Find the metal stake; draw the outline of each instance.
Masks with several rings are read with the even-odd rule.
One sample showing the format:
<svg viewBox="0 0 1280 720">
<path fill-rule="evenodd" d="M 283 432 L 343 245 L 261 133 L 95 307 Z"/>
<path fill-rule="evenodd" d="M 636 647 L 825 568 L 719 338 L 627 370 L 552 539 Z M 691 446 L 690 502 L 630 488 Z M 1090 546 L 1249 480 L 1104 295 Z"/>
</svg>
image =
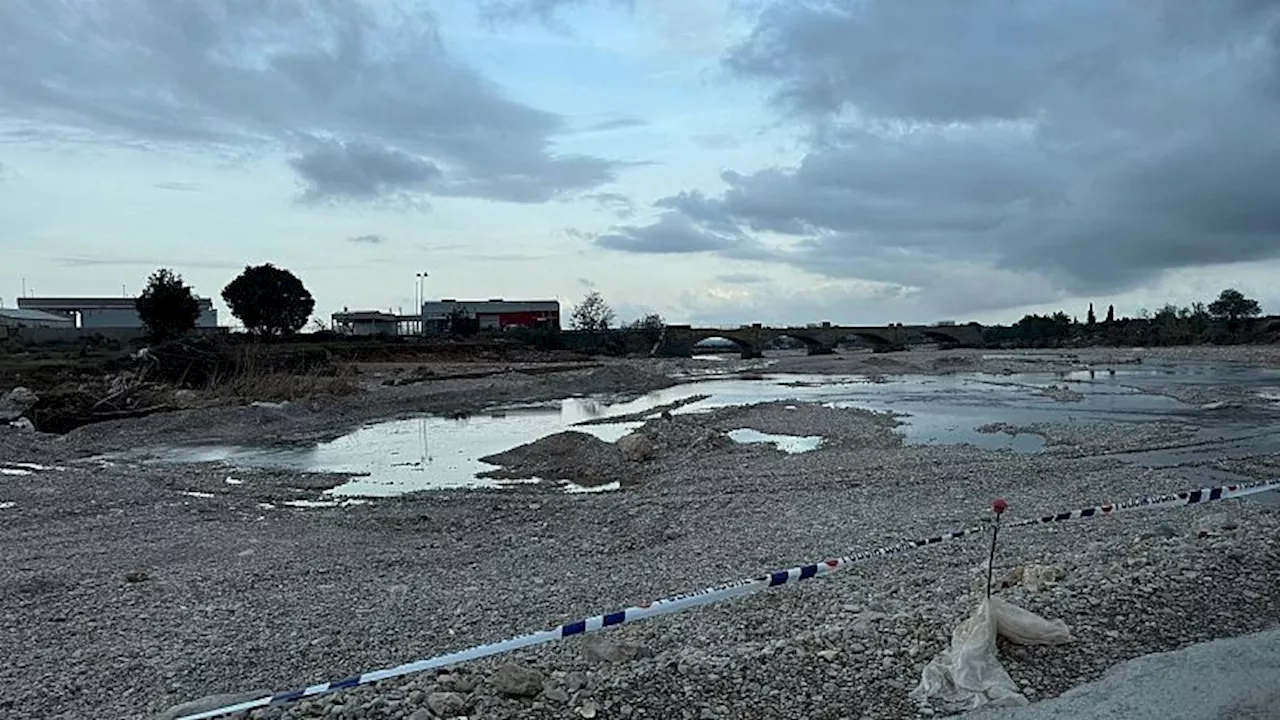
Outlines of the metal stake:
<svg viewBox="0 0 1280 720">
<path fill-rule="evenodd" d="M 986 597 L 990 598 L 992 589 L 994 566 L 994 560 L 997 544 L 1000 518 L 1008 506 L 1007 502 L 1002 499 L 997 499 L 992 503 L 992 508 L 996 515 L 993 530 L 989 557 L 987 586 Z"/>
</svg>

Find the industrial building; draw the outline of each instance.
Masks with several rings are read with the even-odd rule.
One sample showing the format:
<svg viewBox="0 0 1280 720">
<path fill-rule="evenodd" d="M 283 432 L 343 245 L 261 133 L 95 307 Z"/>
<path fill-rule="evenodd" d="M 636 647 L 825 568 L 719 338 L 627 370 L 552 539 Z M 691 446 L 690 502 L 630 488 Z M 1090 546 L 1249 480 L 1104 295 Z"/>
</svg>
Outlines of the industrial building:
<svg viewBox="0 0 1280 720">
<path fill-rule="evenodd" d="M 103 329 L 142 328 L 143 324 L 136 308 L 136 298 L 122 297 L 50 297 L 46 298 L 32 297 L 18 298 L 18 308 L 60 315 L 71 319 L 73 323 L 70 327 L 86 330 Z M 209 298 L 197 298 L 200 310 L 197 327 L 217 327 L 217 312 Z"/>
<path fill-rule="evenodd" d="M 560 306 L 558 300 L 520 301 L 497 299 L 471 301 L 451 299 L 425 302 L 422 307 L 422 327 L 424 333 L 440 333 L 449 331 L 452 318 L 460 317 L 475 320 L 480 330 L 504 330 L 517 327 L 538 327 L 558 329 L 560 325 Z"/>
<path fill-rule="evenodd" d="M 444 299 L 423 303 L 420 315 L 403 315 L 379 311 L 345 311 L 331 315 L 333 330 L 338 333 L 352 335 L 397 335 L 444 334 L 456 329 L 453 325 L 455 319 L 465 319 L 476 329 L 482 331 L 501 331 L 513 328 L 536 327 L 560 329 L 560 307 L 558 301 L 521 301 L 498 299 L 475 301 Z"/>
<path fill-rule="evenodd" d="M 341 334 L 352 335 L 392 335 L 413 334 L 412 326 L 416 326 L 420 319 L 416 316 L 405 316 L 379 311 L 346 311 L 338 313 L 333 313 L 331 317 L 333 331 Z"/>
<path fill-rule="evenodd" d="M 74 319 L 64 315 L 49 313 L 45 311 L 14 308 L 0 308 L 0 327 L 9 328 L 51 328 L 74 329 Z"/>
</svg>

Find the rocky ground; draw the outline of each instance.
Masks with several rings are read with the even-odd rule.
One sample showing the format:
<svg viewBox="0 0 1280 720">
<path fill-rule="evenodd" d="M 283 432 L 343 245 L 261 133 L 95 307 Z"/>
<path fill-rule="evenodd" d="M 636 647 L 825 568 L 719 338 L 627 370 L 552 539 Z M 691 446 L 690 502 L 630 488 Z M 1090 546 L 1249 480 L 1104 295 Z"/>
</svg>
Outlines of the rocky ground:
<svg viewBox="0 0 1280 720">
<path fill-rule="evenodd" d="M 638 392 L 670 382 L 665 376 L 699 367 L 695 362 L 612 363 L 548 375 L 519 373 L 390 384 L 369 377 L 369 392 L 348 399 L 188 411 L 86 427 L 59 438 L 0 427 L 0 648 L 0 716 L 7 718 L 151 718 L 179 703 L 214 693 L 286 690 L 503 638 L 667 595 L 981 522 L 993 497 L 1008 497 L 1013 519 L 1187 487 L 1182 467 L 1141 468 L 1108 454 L 1117 441 L 1132 449 L 1178 441 L 1180 429 L 1160 424 L 1089 428 L 1042 425 L 1049 447 L 1041 454 L 904 444 L 890 415 L 804 404 L 773 404 L 647 421 L 648 448 L 604 460 L 635 480 L 614 494 L 492 491 L 431 492 L 343 507 L 290 506 L 344 480 L 338 476 L 99 461 L 92 454 L 162 441 L 267 441 L 328 437 L 371 419 L 596 392 Z M 868 562 L 827 578 L 481 662 L 253 713 L 254 718 L 371 718 L 896 718 L 940 714 L 907 698 L 925 662 L 947 644 L 951 627 L 970 612 L 985 576 L 986 540 L 980 536 Z M 1280 624 L 1280 509 L 1257 502 L 1229 501 L 1208 506 L 1131 514 L 1004 532 L 996 569 L 1007 600 L 1070 625 L 1077 642 L 1058 647 L 1000 647 L 1006 668 L 1031 699 L 1054 697 L 1126 659 Z M 958 352 L 785 359 L 768 370 L 881 374 L 1006 369 L 1029 361 Z M 818 450 L 799 454 L 725 441 L 723 432 L 741 427 L 829 438 Z M 1106 351 L 1095 356 L 1046 359 L 1056 368 L 1120 365 L 1136 351 Z M 1051 567 L 1054 584 L 1033 588 L 1018 584 L 1017 569 L 1030 563 Z M 551 462 L 570 448 L 529 446 L 512 463 Z M 1280 456 L 1266 455 L 1234 460 L 1238 473 L 1262 475 Z M 1259 362 L 1253 348 L 1235 358 L 1212 349 L 1212 362 Z"/>
</svg>

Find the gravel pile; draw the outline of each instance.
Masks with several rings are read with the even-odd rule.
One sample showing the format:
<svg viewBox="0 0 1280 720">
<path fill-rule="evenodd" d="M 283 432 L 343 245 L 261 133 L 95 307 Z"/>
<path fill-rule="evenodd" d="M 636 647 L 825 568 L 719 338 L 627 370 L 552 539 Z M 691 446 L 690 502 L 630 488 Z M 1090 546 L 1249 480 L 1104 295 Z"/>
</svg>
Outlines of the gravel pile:
<svg viewBox="0 0 1280 720">
<path fill-rule="evenodd" d="M 439 491 L 342 507 L 304 508 L 285 504 L 339 482 L 334 476 L 84 460 L 88 451 L 198 435 L 302 437 L 375 416 L 374 399 L 362 398 L 334 407 L 304 404 L 169 416 L 177 431 L 153 417 L 62 439 L 0 428 L 0 466 L 27 471 L 0 475 L 0 645 L 7 653 L 0 670 L 0 716 L 15 718 L 149 718 L 192 698 L 257 689 L 286 690 L 499 639 L 665 596 L 985 521 L 992 497 L 1006 497 L 1012 519 L 1185 488 L 1194 482 L 1177 469 L 1145 469 L 1096 453 L 1049 451 L 1031 454 L 903 443 L 888 416 L 809 405 L 771 405 L 649 421 L 656 451 L 642 466 L 649 477 L 612 494 Z M 985 575 L 986 544 L 981 536 L 869 562 L 835 576 L 503 657 L 260 712 L 255 717 L 325 718 L 546 717 L 653 718 L 902 718 L 920 714 L 907 696 L 926 661 L 946 644 L 951 628 L 970 611 Z M 1036 698 L 1054 696 L 1129 657 L 1280 624 L 1280 511 L 1264 504 L 1232 501 L 1209 506 L 1133 513 L 1002 533 L 998 578 L 1029 562 L 1061 569 L 1059 581 L 1037 590 L 1015 585 L 1000 592 L 1024 608 L 1068 621 L 1080 642 L 1058 648 L 1002 648 L 1007 669 Z M 380 390 L 386 414 L 446 406 L 455 397 L 475 403 L 548 393 L 548 377 L 432 382 Z M 707 441 L 692 451 L 686 441 L 740 428 L 832 438 L 814 451 L 789 456 L 768 446 Z M 1076 447 L 1151 442 L 1169 429 L 1094 425 Z M 1240 472 L 1262 466 L 1236 459 Z"/>
</svg>

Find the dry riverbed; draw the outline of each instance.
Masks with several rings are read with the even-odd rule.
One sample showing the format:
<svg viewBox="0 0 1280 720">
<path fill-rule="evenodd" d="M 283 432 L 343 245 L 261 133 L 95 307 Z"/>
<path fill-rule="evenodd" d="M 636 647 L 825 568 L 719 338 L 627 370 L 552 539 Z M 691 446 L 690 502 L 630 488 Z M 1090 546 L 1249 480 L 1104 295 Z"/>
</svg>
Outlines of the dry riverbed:
<svg viewBox="0 0 1280 720">
<path fill-rule="evenodd" d="M 81 428 L 61 438 L 0 428 L 0 648 L 0 716 L 7 718 L 150 718 L 179 703 L 215 693 L 292 689 L 506 637 L 651 599 L 984 521 L 991 498 L 1006 497 L 1014 518 L 1186 488 L 1188 480 L 1176 467 L 1142 468 L 1108 455 L 1106 450 L 1181 443 L 1183 428 L 1164 425 L 1036 426 L 1048 449 L 1035 454 L 904 443 L 893 415 L 803 403 L 779 403 L 649 419 L 641 429 L 650 446 L 632 458 L 607 442 L 552 439 L 514 450 L 503 464 L 514 476 L 586 467 L 595 478 L 625 480 L 619 492 L 570 494 L 536 490 L 435 491 L 336 507 L 299 507 L 344 476 L 101 460 L 93 455 L 161 442 L 284 442 L 329 438 L 372 420 L 606 392 L 636 394 L 672 383 L 668 376 L 706 366 L 694 361 L 641 361 L 541 374 L 517 373 L 370 385 L 367 393 L 343 399 L 188 411 Z M 254 713 L 270 718 L 689 718 L 902 718 L 922 712 L 907 696 L 926 661 L 946 644 L 951 628 L 973 608 L 988 548 L 982 536 L 868 562 L 828 578 L 452 669 Z M 1201 507 L 1141 512 L 1003 533 L 996 577 L 1010 576 L 1002 595 L 1045 617 L 1066 619 L 1078 641 L 1066 646 L 1028 649 L 1002 645 L 1002 656 L 1015 681 L 1034 699 L 1055 696 L 1132 657 L 1277 626 L 1280 614 L 1280 511 L 1257 503 L 1230 501 Z M 1013 370 L 1037 362 L 1061 370 L 1118 367 L 1137 356 L 1273 364 L 1271 348 L 1079 352 L 1073 357 L 1047 354 L 913 353 L 783 359 L 768 370 L 875 375 Z M 794 454 L 725 438 L 740 428 L 825 438 L 817 449 Z M 1037 590 L 1017 585 L 1014 570 L 1029 563 L 1052 566 L 1060 580 Z M 1261 474 L 1279 461 L 1273 454 L 1235 460 L 1237 472 Z"/>
</svg>

